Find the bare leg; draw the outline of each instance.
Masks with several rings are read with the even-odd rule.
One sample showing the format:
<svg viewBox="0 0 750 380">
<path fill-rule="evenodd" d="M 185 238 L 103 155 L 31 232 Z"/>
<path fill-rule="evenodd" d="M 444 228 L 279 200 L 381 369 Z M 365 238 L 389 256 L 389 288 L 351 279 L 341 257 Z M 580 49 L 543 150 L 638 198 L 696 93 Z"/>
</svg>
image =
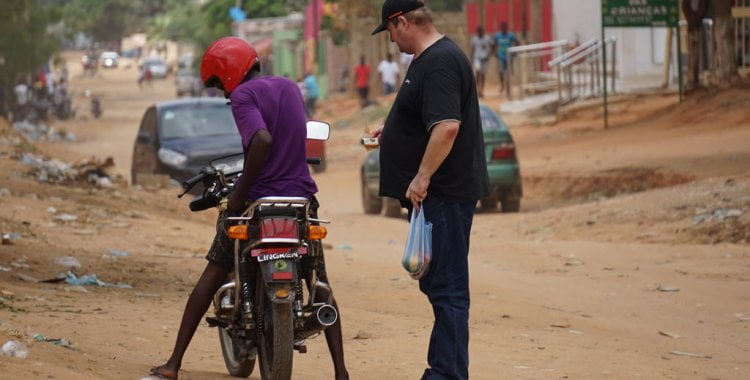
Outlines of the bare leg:
<svg viewBox="0 0 750 380">
<path fill-rule="evenodd" d="M 335 380 L 349 380 L 349 375 L 345 366 L 342 334 L 341 321 L 341 314 L 336 302 L 335 297 L 331 303 L 336 309 L 338 313 L 337 321 L 332 325 L 325 329 L 325 334 L 326 340 L 333 363 L 335 372 Z"/>
<path fill-rule="evenodd" d="M 184 354 L 201 320 L 208 308 L 215 293 L 224 282 L 228 273 L 228 269 L 214 263 L 209 262 L 199 280 L 188 299 L 178 333 L 174 349 L 167 363 L 153 369 L 151 373 L 157 373 L 164 377 L 176 379 L 179 371 Z"/>
<path fill-rule="evenodd" d="M 480 71 L 476 72 L 477 89 L 478 95 L 479 97 L 483 97 L 484 83 L 484 73 Z"/>
</svg>

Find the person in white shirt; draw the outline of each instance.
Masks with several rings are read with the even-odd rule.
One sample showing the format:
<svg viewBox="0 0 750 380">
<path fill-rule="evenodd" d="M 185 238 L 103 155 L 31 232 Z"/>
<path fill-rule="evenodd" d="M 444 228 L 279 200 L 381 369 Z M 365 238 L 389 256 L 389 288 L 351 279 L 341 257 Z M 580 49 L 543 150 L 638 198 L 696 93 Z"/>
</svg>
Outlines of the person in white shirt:
<svg viewBox="0 0 750 380">
<path fill-rule="evenodd" d="M 392 60 L 392 54 L 388 53 L 386 59 L 380 62 L 377 68 L 383 85 L 383 95 L 387 95 L 396 91 L 396 85 L 398 81 L 400 70 L 399 64 Z"/>
<path fill-rule="evenodd" d="M 16 99 L 16 105 L 14 115 L 14 120 L 23 120 L 26 118 L 28 101 L 29 101 L 29 88 L 23 79 L 18 79 L 16 86 L 14 88 Z"/>
<path fill-rule="evenodd" d="M 483 93 L 486 69 L 487 64 L 493 44 L 492 38 L 484 33 L 484 29 L 482 26 L 478 26 L 476 35 L 472 37 L 470 42 L 471 46 L 471 56 L 477 84 L 477 91 L 479 96 L 483 98 Z"/>
</svg>

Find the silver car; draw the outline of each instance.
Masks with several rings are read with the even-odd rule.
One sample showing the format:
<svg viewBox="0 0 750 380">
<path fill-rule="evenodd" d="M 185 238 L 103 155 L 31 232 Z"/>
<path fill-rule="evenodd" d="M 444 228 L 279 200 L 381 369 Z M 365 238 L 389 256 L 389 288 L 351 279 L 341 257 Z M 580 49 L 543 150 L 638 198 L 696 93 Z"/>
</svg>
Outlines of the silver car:
<svg viewBox="0 0 750 380">
<path fill-rule="evenodd" d="M 198 96 L 202 90 L 202 86 L 199 78 L 194 74 L 192 70 L 180 70 L 177 74 L 175 78 L 175 85 L 177 98 L 183 95 L 188 94 L 193 97 Z"/>
<path fill-rule="evenodd" d="M 165 62 L 160 59 L 150 58 L 143 62 L 142 69 L 144 71 L 149 70 L 153 79 L 160 78 L 162 79 L 167 77 L 168 72 L 168 68 Z"/>
</svg>

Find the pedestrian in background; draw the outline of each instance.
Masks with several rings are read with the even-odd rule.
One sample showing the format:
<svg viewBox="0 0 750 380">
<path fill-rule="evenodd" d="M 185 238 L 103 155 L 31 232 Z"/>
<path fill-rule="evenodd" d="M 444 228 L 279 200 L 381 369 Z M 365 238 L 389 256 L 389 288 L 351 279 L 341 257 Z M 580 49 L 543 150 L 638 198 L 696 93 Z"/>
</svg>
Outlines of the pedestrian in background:
<svg viewBox="0 0 750 380">
<path fill-rule="evenodd" d="M 366 63 L 366 59 L 363 54 L 360 58 L 360 63 L 355 68 L 355 86 L 359 95 L 361 107 L 364 108 L 369 104 L 369 92 L 370 70 L 371 72 L 370 66 Z"/>
<path fill-rule="evenodd" d="M 483 26 L 478 26 L 476 35 L 472 37 L 470 41 L 472 62 L 477 84 L 477 88 L 479 97 L 483 97 L 487 63 L 489 59 L 493 45 L 493 41 L 491 37 L 485 34 Z"/>
<path fill-rule="evenodd" d="M 385 59 L 380 62 L 377 69 L 379 73 L 382 84 L 382 89 L 383 95 L 387 95 L 396 91 L 397 89 L 397 85 L 400 74 L 400 69 L 399 64 L 393 61 L 392 54 L 388 53 Z"/>
<path fill-rule="evenodd" d="M 429 367 L 425 370 L 422 379 L 468 379 L 469 303 L 468 249 L 473 216 L 477 201 L 489 194 L 489 183 L 486 166 L 478 98 L 471 63 L 458 45 L 434 29 L 431 13 L 421 0 L 386 0 L 382 8 L 381 23 L 372 34 L 387 30 L 401 52 L 414 53 L 414 58 L 397 97 L 382 127 L 370 134 L 380 140 L 380 188 L 379 195 L 399 199 L 410 213 L 421 207 L 427 222 L 432 223 L 432 258 L 427 272 L 419 281 L 420 290 L 429 298 L 435 318 L 427 355 Z"/>
<path fill-rule="evenodd" d="M 500 86 L 501 93 L 504 90 L 507 78 L 506 75 L 509 63 L 508 50 L 510 47 L 518 45 L 518 40 L 513 32 L 508 32 L 508 26 L 506 22 L 501 23 L 500 31 L 495 34 L 494 39 L 494 46 L 499 62 Z"/>
<path fill-rule="evenodd" d="M 306 92 L 305 100 L 306 112 L 308 119 L 312 119 L 315 113 L 316 103 L 319 96 L 319 89 L 317 81 L 315 77 L 312 72 L 308 71 L 305 76 L 304 81 L 303 81 Z"/>
<path fill-rule="evenodd" d="M 14 87 L 14 91 L 16 99 L 16 103 L 14 108 L 13 117 L 14 121 L 18 121 L 25 120 L 28 111 L 29 95 L 29 88 L 26 83 L 24 79 L 20 78 L 16 81 L 16 86 Z"/>
</svg>

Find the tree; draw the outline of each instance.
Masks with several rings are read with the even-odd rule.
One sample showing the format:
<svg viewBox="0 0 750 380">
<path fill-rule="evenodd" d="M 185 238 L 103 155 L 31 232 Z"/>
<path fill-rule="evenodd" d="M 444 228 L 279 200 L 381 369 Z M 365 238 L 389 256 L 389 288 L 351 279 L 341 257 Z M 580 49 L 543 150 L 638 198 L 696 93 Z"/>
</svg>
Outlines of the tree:
<svg viewBox="0 0 750 380">
<path fill-rule="evenodd" d="M 193 44 L 198 51 L 203 51 L 210 43 L 219 38 L 233 34 L 232 21 L 229 15 L 229 9 L 237 4 L 235 0 L 217 0 L 206 2 L 199 8 L 195 3 L 182 0 L 166 0 L 164 11 L 152 19 L 147 32 L 152 38 L 187 42 Z M 241 0 L 241 7 L 246 13 L 248 18 L 256 18 L 273 17 L 286 15 L 293 11 L 299 11 L 307 4 L 307 0 L 288 0 L 284 1 L 270 0 Z"/>
<path fill-rule="evenodd" d="M 4 11 L 0 13 L 0 55 L 5 60 L 0 69 L 0 84 L 8 90 L 12 87 L 19 76 L 33 73 L 59 51 L 60 42 L 57 37 L 48 33 L 48 27 L 59 22 L 62 15 L 58 6 L 39 0 L 6 0 Z"/>
<path fill-rule="evenodd" d="M 700 87 L 700 65 L 701 43 L 700 33 L 703 19 L 707 14 L 708 10 L 709 0 L 682 0 L 682 9 L 686 19 L 688 27 L 688 68 L 687 83 L 686 87 L 689 89 Z"/>
<path fill-rule="evenodd" d="M 738 77 L 735 43 L 734 22 L 731 12 L 733 0 L 715 0 L 715 7 L 714 30 L 714 44 L 715 48 L 714 55 L 714 78 L 718 86 L 722 87 L 726 87 L 732 84 Z"/>
<path fill-rule="evenodd" d="M 119 42 L 125 34 L 133 15 L 133 3 L 127 0 L 72 0 L 64 7 L 64 21 L 69 30 L 75 32 L 81 32 L 92 38 L 94 41 L 103 42 Z"/>
</svg>

